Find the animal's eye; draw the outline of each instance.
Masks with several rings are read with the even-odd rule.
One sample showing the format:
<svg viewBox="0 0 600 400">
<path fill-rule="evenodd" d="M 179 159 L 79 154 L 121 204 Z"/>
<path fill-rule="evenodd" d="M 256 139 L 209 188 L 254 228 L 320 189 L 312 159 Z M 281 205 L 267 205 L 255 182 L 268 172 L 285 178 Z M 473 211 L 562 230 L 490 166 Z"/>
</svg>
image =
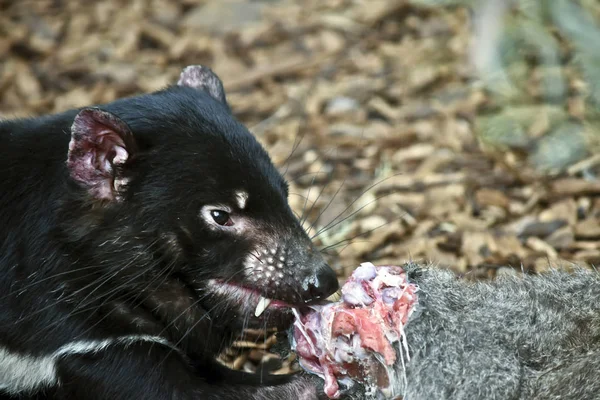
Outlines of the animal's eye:
<svg viewBox="0 0 600 400">
<path fill-rule="evenodd" d="M 211 210 L 210 213 L 211 216 L 216 223 L 222 226 L 231 226 L 233 225 L 233 221 L 231 220 L 230 215 L 228 212 L 221 210 Z"/>
</svg>

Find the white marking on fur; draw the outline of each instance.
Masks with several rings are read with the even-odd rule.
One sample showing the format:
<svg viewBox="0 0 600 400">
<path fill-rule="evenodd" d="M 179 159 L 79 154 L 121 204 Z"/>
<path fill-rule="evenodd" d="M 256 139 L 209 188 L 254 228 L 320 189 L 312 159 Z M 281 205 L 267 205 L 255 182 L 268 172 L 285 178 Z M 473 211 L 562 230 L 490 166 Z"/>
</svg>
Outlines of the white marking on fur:
<svg viewBox="0 0 600 400">
<path fill-rule="evenodd" d="M 241 191 L 237 191 L 235 194 L 237 203 L 240 209 L 244 209 L 246 206 L 247 201 L 249 196 L 247 192 Z"/>
<path fill-rule="evenodd" d="M 4 390 L 10 394 L 30 393 L 45 387 L 61 384 L 57 372 L 57 363 L 58 359 L 80 354 L 97 353 L 112 345 L 122 345 L 126 347 L 137 342 L 150 342 L 162 344 L 179 352 L 175 347 L 162 337 L 143 335 L 132 335 L 102 340 L 90 341 L 78 341 L 65 344 L 49 355 L 35 356 L 14 352 L 0 345 L 0 390 Z"/>
</svg>

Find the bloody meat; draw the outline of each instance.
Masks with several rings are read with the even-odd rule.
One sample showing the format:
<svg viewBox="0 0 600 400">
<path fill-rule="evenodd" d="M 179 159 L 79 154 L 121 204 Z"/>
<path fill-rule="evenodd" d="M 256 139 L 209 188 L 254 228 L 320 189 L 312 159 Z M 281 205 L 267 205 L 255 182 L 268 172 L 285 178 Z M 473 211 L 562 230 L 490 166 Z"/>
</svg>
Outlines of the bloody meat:
<svg viewBox="0 0 600 400">
<path fill-rule="evenodd" d="M 324 389 L 329 398 L 335 399 L 340 397 L 340 383 L 351 387 L 355 381 L 363 384 L 369 393 L 377 393 L 387 398 L 398 395 L 394 390 L 394 383 L 398 378 L 395 366 L 398 356 L 403 357 L 402 349 L 406 347 L 403 329 L 417 301 L 417 286 L 408 282 L 406 274 L 402 268 L 394 266 L 375 266 L 370 263 L 363 263 L 353 273 L 342 288 L 342 298 L 339 302 L 316 306 L 296 313 L 293 347 L 297 354 L 301 365 L 307 371 L 321 376 L 325 382 Z"/>
</svg>

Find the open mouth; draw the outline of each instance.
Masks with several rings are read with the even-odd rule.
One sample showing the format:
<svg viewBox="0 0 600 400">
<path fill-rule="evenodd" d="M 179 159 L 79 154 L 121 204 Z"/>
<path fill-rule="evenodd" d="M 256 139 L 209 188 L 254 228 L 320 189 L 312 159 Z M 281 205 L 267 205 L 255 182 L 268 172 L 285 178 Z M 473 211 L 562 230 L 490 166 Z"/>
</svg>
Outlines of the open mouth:
<svg viewBox="0 0 600 400">
<path fill-rule="evenodd" d="M 305 303 L 299 304 L 292 304 L 279 299 L 264 297 L 259 290 L 246 286 L 235 283 L 230 283 L 217 280 L 212 280 L 208 282 L 212 290 L 242 305 L 251 305 L 256 304 L 254 311 L 254 317 L 261 318 L 266 311 L 277 312 L 288 312 L 294 309 L 305 305 Z M 334 302 L 339 300 L 341 293 L 338 291 L 322 302 Z"/>
<path fill-rule="evenodd" d="M 259 319 L 264 313 L 268 309 L 276 311 L 284 311 L 295 306 L 280 300 L 264 297 L 259 290 L 255 289 L 235 283 L 230 283 L 212 279 L 208 283 L 211 290 L 221 295 L 242 306 L 246 306 L 256 304 L 254 311 L 254 316 Z"/>
</svg>

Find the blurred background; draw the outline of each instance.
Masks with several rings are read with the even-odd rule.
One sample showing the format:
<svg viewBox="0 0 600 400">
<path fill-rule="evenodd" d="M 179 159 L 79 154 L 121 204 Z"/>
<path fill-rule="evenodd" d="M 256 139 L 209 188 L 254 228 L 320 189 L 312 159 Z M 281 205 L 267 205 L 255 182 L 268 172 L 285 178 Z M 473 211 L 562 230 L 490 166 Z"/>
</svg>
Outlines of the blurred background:
<svg viewBox="0 0 600 400">
<path fill-rule="evenodd" d="M 473 278 L 544 270 L 551 266 L 568 268 L 575 264 L 591 267 L 600 262 L 600 182 L 598 178 L 600 159 L 600 3 L 596 0 L 443 1 L 427 0 L 107 0 L 103 1 L 55 0 L 0 0 L 0 118 L 31 116 L 111 101 L 120 97 L 157 90 L 175 82 L 181 69 L 190 64 L 208 64 L 223 79 L 234 114 L 259 138 L 291 184 L 290 203 L 343 279 L 362 261 L 396 264 L 411 260 L 449 268 Z"/>
</svg>

